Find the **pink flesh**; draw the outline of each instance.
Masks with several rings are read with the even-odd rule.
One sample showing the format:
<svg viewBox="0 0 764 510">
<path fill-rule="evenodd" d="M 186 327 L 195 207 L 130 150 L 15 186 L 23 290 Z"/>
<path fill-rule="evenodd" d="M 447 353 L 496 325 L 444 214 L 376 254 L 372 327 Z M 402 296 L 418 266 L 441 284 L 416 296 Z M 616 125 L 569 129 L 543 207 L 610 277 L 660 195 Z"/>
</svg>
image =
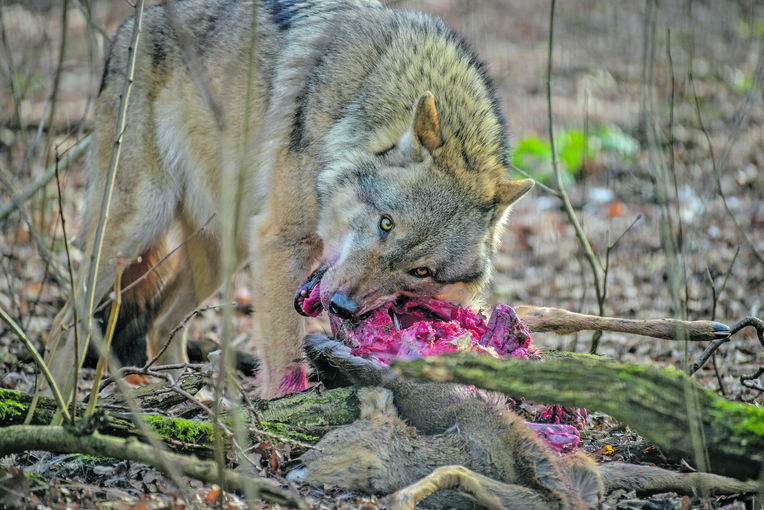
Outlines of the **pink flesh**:
<svg viewBox="0 0 764 510">
<path fill-rule="evenodd" d="M 580 439 L 578 431 L 573 425 L 540 423 L 526 422 L 526 426 L 532 429 L 543 441 L 554 449 L 559 452 L 574 452 L 579 444 Z"/>
<path fill-rule="evenodd" d="M 323 309 L 320 299 L 320 285 L 316 284 L 311 290 L 309 296 L 305 298 L 301 305 L 304 311 L 307 315 L 311 317 L 315 317 L 319 315 Z"/>
<path fill-rule="evenodd" d="M 357 323 L 345 321 L 329 313 L 334 334 L 341 336 L 349 346 L 354 347 L 353 354 L 385 364 L 396 358 L 412 358 L 459 351 L 472 351 L 483 352 L 496 357 L 515 357 L 526 358 L 535 355 L 535 350 L 530 344 L 530 337 L 510 306 L 500 305 L 495 309 L 488 324 L 470 309 L 435 299 L 425 300 L 410 299 L 386 304 L 372 312 L 369 317 Z"/>
<path fill-rule="evenodd" d="M 279 395 L 287 395 L 303 391 L 307 388 L 306 373 L 306 367 L 301 365 L 290 369 L 281 379 L 279 385 Z"/>
<path fill-rule="evenodd" d="M 538 422 L 553 424 L 571 424 L 579 428 L 583 428 L 585 426 L 588 419 L 588 414 L 586 409 L 569 408 L 556 405 L 549 405 L 540 413 Z"/>
<path fill-rule="evenodd" d="M 412 358 L 459 351 L 471 351 L 482 352 L 495 357 L 537 358 L 537 350 L 531 344 L 530 336 L 512 308 L 506 305 L 500 305 L 495 308 L 488 322 L 469 309 L 436 299 L 405 299 L 389 303 L 375 310 L 366 318 L 358 322 L 346 321 L 328 312 L 333 333 L 353 348 L 352 354 L 386 365 L 392 360 L 398 358 Z M 560 423 L 571 421 L 566 409 L 555 406 L 548 406 L 541 415 L 540 420 L 554 423 L 526 423 L 547 445 L 560 452 L 576 451 L 580 438 L 575 426 Z M 320 282 L 312 288 L 310 294 L 301 304 L 306 315 L 317 316 L 323 308 L 320 299 Z M 573 421 L 582 424 L 586 419 L 585 409 L 582 415 L 574 411 Z"/>
</svg>

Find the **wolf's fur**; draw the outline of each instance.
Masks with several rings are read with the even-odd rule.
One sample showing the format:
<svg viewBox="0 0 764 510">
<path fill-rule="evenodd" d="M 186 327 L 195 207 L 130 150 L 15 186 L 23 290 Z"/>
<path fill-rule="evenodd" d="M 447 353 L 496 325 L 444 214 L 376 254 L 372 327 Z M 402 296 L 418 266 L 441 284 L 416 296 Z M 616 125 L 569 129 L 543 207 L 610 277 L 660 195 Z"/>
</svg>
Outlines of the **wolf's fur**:
<svg viewBox="0 0 764 510">
<path fill-rule="evenodd" d="M 471 298 L 489 278 L 490 264 L 510 204 L 530 189 L 533 181 L 506 181 L 508 149 L 502 117 L 483 66 L 465 43 L 439 20 L 419 13 L 390 10 L 371 0 L 260 0 L 255 9 L 249 0 L 186 0 L 170 10 L 161 5 L 145 11 L 120 161 L 95 292 L 97 299 L 106 296 L 115 279 L 117 260 L 159 259 L 181 240 L 189 238 L 163 270 L 156 271 L 127 300 L 120 322 L 146 333 L 149 353 L 157 352 L 174 326 L 230 276 L 222 273 L 219 242 L 222 222 L 219 212 L 222 186 L 240 186 L 241 201 L 235 236 L 238 265 L 250 259 L 256 287 L 253 292 L 262 395 L 271 396 L 297 389 L 304 374 L 301 349 L 302 325 L 291 308 L 295 290 L 317 264 L 327 270 L 321 283 L 321 300 L 325 304 L 339 294 L 363 313 L 400 294 L 433 295 L 460 301 Z M 107 59 L 96 113 L 89 182 L 86 254 L 91 252 L 113 144 L 133 25 L 131 18 L 118 31 Z M 50 344 L 61 342 L 53 366 L 56 379 L 63 382 L 73 362 L 72 334 L 63 332 L 72 321 L 71 303 L 58 316 Z M 162 356 L 162 363 L 185 360 L 184 345 L 176 340 Z M 84 260 L 77 283 L 78 294 L 84 297 L 89 259 Z M 378 228 L 381 215 L 390 216 L 395 227 L 387 233 Z M 432 276 L 419 279 L 409 273 L 418 266 L 432 269 Z M 256 50 L 253 80 L 249 89 L 250 50 Z M 229 164 L 239 180 L 222 181 Z M 130 342 L 123 334 L 115 341 Z"/>
</svg>

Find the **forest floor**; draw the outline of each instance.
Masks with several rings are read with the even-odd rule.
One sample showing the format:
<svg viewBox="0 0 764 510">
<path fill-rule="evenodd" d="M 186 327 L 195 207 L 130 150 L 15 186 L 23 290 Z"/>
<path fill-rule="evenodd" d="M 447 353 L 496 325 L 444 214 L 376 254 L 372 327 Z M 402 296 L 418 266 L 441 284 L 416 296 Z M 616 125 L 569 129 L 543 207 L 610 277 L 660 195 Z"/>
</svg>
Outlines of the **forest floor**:
<svg viewBox="0 0 764 510">
<path fill-rule="evenodd" d="M 764 103 L 764 5 L 753 1 L 701 2 L 604 2 L 560 2 L 556 11 L 552 95 L 555 127 L 568 193 L 594 251 L 607 268 L 605 314 L 615 317 L 713 319 L 730 325 L 747 316 L 760 316 L 764 297 Z M 76 1 L 70 7 L 55 115 L 49 132 L 48 106 L 62 38 L 60 2 L 3 2 L 1 9 L 0 83 L 0 206 L 43 174 L 47 166 L 92 130 L 92 112 L 107 44 L 100 32 L 111 35 L 132 10 L 127 2 L 94 2 L 91 31 Z M 553 187 L 548 152 L 546 73 L 549 30 L 549 4 L 519 0 L 423 0 L 402 2 L 400 8 L 425 10 L 439 15 L 466 37 L 486 64 L 509 124 L 515 164 Z M 498 303 L 552 306 L 593 314 L 598 310 L 592 274 L 559 199 L 539 186 L 515 207 L 496 261 L 494 280 L 484 296 L 487 308 Z M 0 485 L 15 487 L 21 498 L 0 491 L 0 505 L 51 508 L 182 508 L 176 488 L 161 472 L 133 462 L 37 452 L 0 458 Z M 55 179 L 24 206 L 0 221 L 0 307 L 9 313 L 41 348 L 64 297 L 51 268 L 66 268 Z M 764 351 L 749 328 L 720 348 L 714 359 L 694 375 L 694 380 L 729 399 L 762 405 L 762 391 L 740 382 L 761 367 Z M 691 469 L 692 459 L 667 459 L 628 428 L 594 412 L 580 446 L 598 459 L 650 462 L 679 469 Z M 683 368 L 699 356 L 706 345 L 604 333 L 598 353 L 622 362 Z M 602 506 L 617 508 L 750 508 L 751 498 L 688 498 L 669 493 L 644 498 L 627 492 L 610 495 Z M 0 322 L 0 387 L 31 391 L 36 371 L 19 339 Z M 74 239 L 81 230 L 86 177 L 81 161 L 61 173 L 67 233 Z M 251 351 L 249 275 L 245 269 L 235 275 L 235 297 L 239 305 L 233 320 L 238 349 Z M 384 508 L 384 502 L 332 489 L 301 489 L 322 501 L 322 508 Z M 541 348 L 588 352 L 592 335 L 536 334 L 532 341 Z M 268 444 L 261 454 L 261 473 L 285 484 L 282 467 L 292 454 L 288 448 Z M 189 322 L 188 338 L 219 338 L 221 320 L 218 308 L 211 308 Z M 190 487 L 202 506 L 210 500 L 211 487 L 191 480 Z M 228 508 L 246 508 L 245 503 L 235 495 L 227 495 Z M 326 331 L 328 326 L 320 318 L 310 323 L 312 331 Z M 71 254 L 76 268 L 83 255 L 74 241 Z M 41 248 L 52 253 L 52 266 L 41 255 Z M 29 476 L 19 476 L 14 467 L 22 468 Z"/>
</svg>

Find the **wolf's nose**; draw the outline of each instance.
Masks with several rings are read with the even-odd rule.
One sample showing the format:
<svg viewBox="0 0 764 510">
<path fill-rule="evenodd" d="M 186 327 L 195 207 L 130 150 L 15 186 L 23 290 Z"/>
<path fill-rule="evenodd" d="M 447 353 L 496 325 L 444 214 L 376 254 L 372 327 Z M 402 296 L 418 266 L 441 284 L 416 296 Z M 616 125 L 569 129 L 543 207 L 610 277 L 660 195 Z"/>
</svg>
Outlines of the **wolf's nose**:
<svg viewBox="0 0 764 510">
<path fill-rule="evenodd" d="M 330 301 L 329 311 L 333 314 L 343 319 L 351 319 L 356 316 L 360 308 L 356 303 L 343 294 L 339 293 L 335 293 L 332 297 Z"/>
</svg>

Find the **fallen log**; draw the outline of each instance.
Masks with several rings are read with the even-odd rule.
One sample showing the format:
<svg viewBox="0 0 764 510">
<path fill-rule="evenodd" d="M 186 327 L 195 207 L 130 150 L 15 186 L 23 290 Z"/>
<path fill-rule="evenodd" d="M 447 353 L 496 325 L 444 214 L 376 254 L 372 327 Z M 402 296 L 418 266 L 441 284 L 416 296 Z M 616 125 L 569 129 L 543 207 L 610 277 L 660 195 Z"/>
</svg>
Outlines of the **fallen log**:
<svg viewBox="0 0 764 510">
<path fill-rule="evenodd" d="M 601 411 L 626 424 L 665 450 L 695 461 L 699 469 L 743 479 L 759 477 L 764 460 L 764 409 L 723 399 L 704 389 L 679 370 L 638 366 L 579 357 L 574 360 L 562 358 L 540 362 L 512 359 L 499 359 L 471 354 L 453 353 L 434 357 L 395 361 L 391 366 L 403 375 L 423 380 L 457 382 L 541 402 Z"/>
<path fill-rule="evenodd" d="M 359 417 L 359 405 L 355 388 L 337 388 L 329 390 L 312 390 L 271 401 L 255 401 L 253 406 L 265 428 L 265 432 L 302 441 L 325 432 L 327 427 L 349 424 Z M 148 392 L 146 387 L 133 390 L 156 407 L 148 407 L 142 401 L 146 414 L 141 416 L 173 451 L 195 454 L 207 458 L 212 457 L 212 426 L 209 421 L 166 416 L 156 411 L 168 408 L 157 398 L 164 383 L 150 386 L 154 389 Z M 98 427 L 101 433 L 121 437 L 142 437 L 140 430 L 136 427 L 126 409 L 112 400 L 108 403 L 97 407 L 100 414 Z M 0 428 L 23 424 L 34 396 L 13 390 L 0 389 Z M 55 401 L 47 397 L 40 397 L 30 422 L 33 425 L 49 425 L 57 408 Z M 192 416 L 200 414 L 191 404 L 183 416 Z M 77 409 L 77 416 L 84 415 L 86 405 L 80 404 Z M 176 404 L 175 393 L 165 392 L 166 398 Z M 230 424 L 230 414 L 224 412 L 221 416 L 222 421 Z"/>
</svg>

